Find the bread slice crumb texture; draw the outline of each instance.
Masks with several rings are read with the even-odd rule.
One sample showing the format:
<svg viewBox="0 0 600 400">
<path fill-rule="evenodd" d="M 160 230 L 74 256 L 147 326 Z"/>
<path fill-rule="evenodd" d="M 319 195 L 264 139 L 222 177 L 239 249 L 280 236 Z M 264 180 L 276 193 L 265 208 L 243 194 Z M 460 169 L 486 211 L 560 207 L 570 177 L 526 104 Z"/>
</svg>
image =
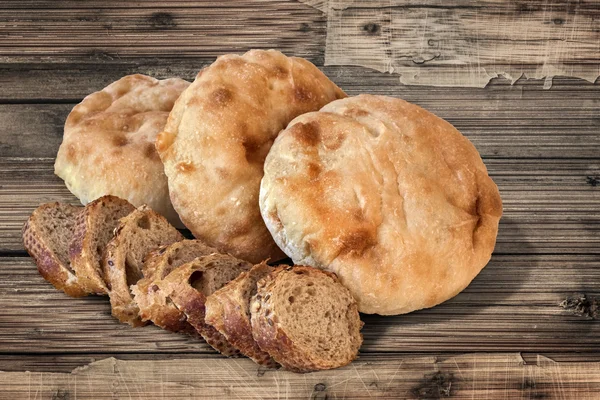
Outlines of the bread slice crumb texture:
<svg viewBox="0 0 600 400">
<path fill-rule="evenodd" d="M 69 257 L 71 265 L 83 289 L 89 294 L 107 294 L 108 290 L 104 281 L 102 269 L 102 262 L 108 242 L 113 238 L 114 230 L 119 224 L 119 220 L 134 211 L 135 207 L 126 200 L 110 195 L 99 198 L 88 204 L 78 216 L 75 223 L 74 232 L 69 244 Z"/>
<path fill-rule="evenodd" d="M 257 293 L 256 282 L 271 272 L 274 269 L 263 262 L 252 267 L 250 271 L 241 273 L 238 277 L 208 297 L 206 304 L 206 322 L 216 329 L 235 347 L 243 354 L 253 360 L 260 365 L 273 369 L 279 365 L 268 353 L 260 349 L 253 336 L 249 310 L 251 298 Z"/>
<path fill-rule="evenodd" d="M 107 245 L 105 261 L 103 266 L 104 270 L 104 277 L 108 287 L 113 316 L 120 320 L 134 326 L 144 325 L 139 316 L 139 309 L 130 291 L 130 286 L 135 284 L 143 277 L 143 260 L 149 252 L 163 245 L 170 244 L 182 240 L 183 236 L 163 217 L 146 206 L 142 206 L 121 220 L 114 237 Z"/>
<path fill-rule="evenodd" d="M 156 325 L 167 330 L 192 334 L 197 334 L 196 330 L 188 323 L 185 316 L 170 300 L 165 291 L 160 289 L 160 284 L 162 280 L 178 267 L 200 257 L 216 253 L 216 249 L 208 246 L 199 240 L 184 240 L 167 246 L 163 246 L 147 255 L 144 264 L 143 270 L 144 278 L 131 288 L 134 295 L 134 299 L 140 309 L 140 314 L 142 321 L 151 321 Z"/>
<path fill-rule="evenodd" d="M 70 239 L 72 235 L 76 218 L 83 208 L 63 203 L 54 202 L 40 205 L 32 214 L 24 225 L 22 235 L 25 248 L 34 260 L 42 277 L 49 282 L 56 288 L 63 291 L 70 296 L 75 297 L 85 296 L 87 292 L 82 288 L 70 265 L 68 252 Z"/>
<path fill-rule="evenodd" d="M 251 305 L 251 320 L 255 339 L 261 348 L 269 353 L 278 362 L 288 369 L 299 372 L 336 368 L 348 364 L 356 357 L 363 338 L 360 332 L 362 326 L 355 301 L 348 290 L 340 283 L 335 275 L 309 267 L 299 266 L 294 267 L 284 266 L 277 269 L 258 283 L 258 289 Z"/>
<path fill-rule="evenodd" d="M 236 258 L 227 254 L 212 254 L 207 256 L 200 257 L 175 269 L 158 284 L 160 290 L 164 291 L 172 302 L 185 316 L 189 322 L 211 346 L 226 356 L 234 356 L 239 354 L 239 350 L 230 344 L 225 337 L 205 321 L 205 308 L 206 298 L 251 267 L 250 263 Z"/>
</svg>

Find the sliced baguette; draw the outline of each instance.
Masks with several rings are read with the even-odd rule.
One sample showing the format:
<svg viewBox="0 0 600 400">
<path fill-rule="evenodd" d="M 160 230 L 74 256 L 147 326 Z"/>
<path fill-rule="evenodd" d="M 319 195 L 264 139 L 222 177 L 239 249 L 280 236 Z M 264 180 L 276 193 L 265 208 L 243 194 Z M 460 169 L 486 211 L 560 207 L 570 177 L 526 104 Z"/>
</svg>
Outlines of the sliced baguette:
<svg viewBox="0 0 600 400">
<path fill-rule="evenodd" d="M 362 341 L 360 330 L 362 326 L 356 302 L 347 288 L 342 285 L 334 274 L 306 266 L 279 266 L 276 270 L 259 281 L 257 285 L 257 294 L 253 296 L 251 307 L 251 321 L 254 337 L 261 349 L 267 352 L 279 363 L 287 369 L 297 372 L 307 372 L 342 367 L 356 358 Z"/>
<path fill-rule="evenodd" d="M 208 297 L 206 303 L 206 313 L 205 320 L 222 334 L 227 340 L 242 353 L 261 365 L 271 368 L 279 366 L 269 354 L 261 349 L 253 338 L 249 307 L 251 298 L 256 294 L 256 282 L 268 274 L 274 269 L 263 262 L 254 266 L 248 272 L 243 272 L 235 279 Z"/>
<path fill-rule="evenodd" d="M 70 266 L 68 252 L 70 239 L 73 233 L 75 221 L 82 208 L 62 203 L 55 202 L 40 205 L 32 214 L 24 225 L 22 235 L 25 248 L 37 265 L 38 270 L 42 277 L 58 289 L 73 297 L 81 297 L 87 294 L 80 284 L 76 276 Z"/>
<path fill-rule="evenodd" d="M 112 314 L 118 319 L 133 326 L 140 326 L 144 324 L 140 318 L 138 308 L 130 291 L 130 286 L 137 283 L 142 278 L 143 264 L 144 257 L 151 251 L 161 246 L 182 240 L 183 236 L 163 217 L 146 206 L 141 206 L 125 217 L 121 219 L 119 225 L 115 231 L 115 237 L 107 244 L 105 259 L 103 265 L 104 279 L 109 290 L 110 301 L 112 308 Z"/>
<path fill-rule="evenodd" d="M 196 330 L 187 321 L 183 314 L 170 300 L 165 291 L 160 290 L 159 283 L 170 273 L 178 267 L 193 260 L 198 257 L 205 256 L 217 252 L 217 250 L 206 245 L 201 240 L 183 240 L 160 248 L 150 253 L 146 258 L 143 269 L 144 277 L 131 287 L 134 299 L 140 310 L 139 315 L 143 321 L 151 321 L 156 325 L 169 331 L 195 334 Z"/>
<path fill-rule="evenodd" d="M 185 314 L 187 320 L 211 346 L 226 356 L 234 356 L 239 354 L 239 350 L 230 344 L 225 337 L 218 332 L 215 328 L 205 322 L 205 306 L 206 298 L 236 277 L 242 272 L 247 270 L 252 266 L 247 262 L 226 254 L 212 254 L 207 256 L 200 257 L 177 268 L 158 283 L 159 290 L 163 290 L 178 309 Z"/>
<path fill-rule="evenodd" d="M 114 230 L 119 225 L 119 220 L 134 211 L 135 207 L 126 200 L 110 195 L 106 195 L 88 203 L 81 213 L 79 213 L 75 223 L 74 233 L 69 245 L 69 257 L 71 265 L 81 287 L 87 292 L 93 294 L 107 294 L 108 290 L 104 281 L 102 269 L 102 263 L 107 243 L 113 238 Z"/>
</svg>

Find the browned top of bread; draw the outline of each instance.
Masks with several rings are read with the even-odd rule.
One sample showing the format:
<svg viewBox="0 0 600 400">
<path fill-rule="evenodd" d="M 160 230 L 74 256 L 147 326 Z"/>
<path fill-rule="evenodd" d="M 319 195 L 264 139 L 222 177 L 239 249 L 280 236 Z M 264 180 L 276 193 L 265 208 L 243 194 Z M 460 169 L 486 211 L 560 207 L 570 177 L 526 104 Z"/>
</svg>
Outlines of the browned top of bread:
<svg viewBox="0 0 600 400">
<path fill-rule="evenodd" d="M 207 256 L 200 257 L 175 269 L 161 281 L 158 284 L 161 290 L 165 291 L 169 298 L 186 317 L 188 322 L 204 337 L 208 344 L 225 355 L 232 356 L 239 352 L 217 331 L 205 322 L 205 303 L 207 297 L 236 277 L 242 272 L 250 268 L 251 264 L 226 254 L 212 254 Z"/>
<path fill-rule="evenodd" d="M 130 286 L 138 282 L 142 278 L 143 260 L 146 254 L 162 245 L 168 244 L 182 240 L 183 236 L 163 217 L 146 206 L 142 206 L 125 217 L 121 219 L 113 239 L 107 244 L 105 260 L 103 267 L 105 281 L 108 286 L 113 315 L 122 322 L 126 322 L 133 326 L 138 326 L 143 324 L 139 316 L 139 309 L 133 300 L 130 290 Z"/>
<path fill-rule="evenodd" d="M 294 120 L 275 142 L 265 163 L 265 175 L 262 181 L 260 203 L 262 214 L 276 241 L 295 263 L 314 266 L 335 272 L 357 300 L 361 313 L 398 314 L 433 306 L 452 297 L 465 288 L 488 262 L 494 248 L 502 206 L 500 195 L 475 147 L 448 122 L 417 106 L 395 98 L 380 96 L 360 95 L 330 103 L 319 112 L 305 114 Z"/>
<path fill-rule="evenodd" d="M 168 245 L 162 246 L 147 255 L 143 270 L 144 278 L 139 280 L 137 284 L 132 286 L 131 290 L 134 295 L 134 299 L 139 308 L 142 321 L 151 321 L 158 326 L 171 331 L 180 332 L 195 333 L 196 331 L 187 321 L 185 316 L 170 300 L 166 292 L 160 289 L 160 282 L 176 268 L 199 257 L 217 253 L 216 249 L 208 246 L 198 240 L 185 240 Z"/>
<path fill-rule="evenodd" d="M 252 50 L 241 56 L 229 54 L 220 57 L 210 66 L 200 71 L 195 80 L 176 102 L 164 130 L 157 138 L 156 147 L 164 164 L 173 204 L 183 222 L 196 237 L 221 250 L 243 259 L 257 263 L 270 257 L 273 261 L 284 257 L 264 225 L 257 205 L 260 180 L 263 174 L 263 162 L 277 134 L 296 116 L 309 111 L 314 111 L 333 100 L 346 96 L 343 92 L 309 61 L 300 58 L 288 57 L 277 51 Z"/>
<path fill-rule="evenodd" d="M 72 236 L 76 218 L 83 208 L 56 202 L 43 204 L 34 210 L 32 214 L 24 225 L 22 234 L 25 248 L 34 260 L 41 275 L 49 282 L 58 289 L 73 297 L 86 296 L 86 292 L 81 286 L 76 276 L 70 266 L 68 251 L 69 240 Z"/>
<path fill-rule="evenodd" d="M 78 214 L 74 227 L 74 232 L 69 245 L 69 256 L 71 267 L 74 271 L 82 288 L 88 293 L 107 294 L 107 290 L 102 271 L 102 263 L 106 246 L 113 237 L 114 230 L 118 225 L 120 219 L 135 210 L 134 206 L 126 200 L 113 196 L 108 195 L 99 198 L 87 204 L 83 211 Z"/>
<path fill-rule="evenodd" d="M 342 285 L 334 274 L 309 267 L 299 266 L 281 266 L 259 281 L 257 293 L 253 298 L 251 306 L 251 320 L 255 339 L 261 348 L 268 353 L 285 368 L 298 372 L 306 372 L 340 367 L 349 363 L 356 358 L 362 342 L 360 331 L 362 327 L 356 302 L 348 290 Z"/>
<path fill-rule="evenodd" d="M 206 303 L 206 322 L 214 327 L 235 347 L 242 353 L 261 365 L 272 368 L 278 365 L 265 351 L 261 350 L 253 338 L 249 307 L 251 298 L 256 292 L 256 282 L 274 270 L 265 263 L 254 265 L 248 272 L 243 272 L 235 279 L 208 297 Z"/>
<path fill-rule="evenodd" d="M 157 134 L 163 129 L 174 102 L 190 83 L 178 78 L 160 80 L 144 75 L 136 74 L 126 76 L 97 92 L 90 94 L 79 104 L 74 107 L 66 120 L 63 139 L 55 163 L 55 173 L 64 180 L 66 185 L 84 204 L 101 196 L 109 194 L 125 198 L 137 207 L 146 204 L 175 224 L 179 221 L 169 199 L 167 181 L 162 164 L 155 150 L 154 143 Z"/>
</svg>

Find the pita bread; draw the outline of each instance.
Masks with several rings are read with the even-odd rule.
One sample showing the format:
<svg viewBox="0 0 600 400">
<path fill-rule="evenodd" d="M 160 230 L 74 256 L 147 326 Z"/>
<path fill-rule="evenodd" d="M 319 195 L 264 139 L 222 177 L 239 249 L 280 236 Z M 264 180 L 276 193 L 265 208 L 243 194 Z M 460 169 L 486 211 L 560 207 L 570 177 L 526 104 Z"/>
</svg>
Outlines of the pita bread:
<svg viewBox="0 0 600 400">
<path fill-rule="evenodd" d="M 195 80 L 176 103 L 163 132 L 159 135 L 156 145 L 165 167 L 172 202 L 184 224 L 198 238 L 221 251 L 255 263 L 270 258 L 274 261 L 283 257 L 263 223 L 258 206 L 258 195 L 264 160 L 277 134 L 295 117 L 306 112 L 315 111 L 335 99 L 345 97 L 344 93 L 310 62 L 299 58 L 288 57 L 277 51 L 252 50 L 242 56 L 234 55 L 221 56 L 210 66 L 199 73 Z"/>
<path fill-rule="evenodd" d="M 263 218 L 278 244 L 295 263 L 319 267 L 336 273 L 356 298 L 361 312 L 388 315 L 405 313 L 439 304 L 462 291 L 488 262 L 494 248 L 502 207 L 500 195 L 475 147 L 450 124 L 418 106 L 390 97 L 361 95 L 331 103 L 316 112 L 297 117 L 277 138 L 265 162 L 265 174 L 261 184 L 260 205 Z"/>
<path fill-rule="evenodd" d="M 112 195 L 126 199 L 136 207 L 145 204 L 166 217 L 173 224 L 180 225 L 179 220 L 169 200 L 167 180 L 160 160 L 154 146 L 156 136 L 163 128 L 175 101 L 190 83 L 177 78 L 159 80 L 143 75 L 131 75 L 122 78 L 103 89 L 88 96 L 72 110 L 66 121 L 63 140 L 55 163 L 55 173 L 64 180 L 69 189 L 84 205 L 104 195 Z"/>
</svg>

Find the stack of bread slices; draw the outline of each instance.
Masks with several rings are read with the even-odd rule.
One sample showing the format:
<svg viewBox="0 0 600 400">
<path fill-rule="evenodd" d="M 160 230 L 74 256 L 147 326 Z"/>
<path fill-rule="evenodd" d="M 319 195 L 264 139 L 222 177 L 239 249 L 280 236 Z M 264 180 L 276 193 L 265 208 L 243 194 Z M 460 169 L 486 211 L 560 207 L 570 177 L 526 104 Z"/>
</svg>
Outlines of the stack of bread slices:
<svg viewBox="0 0 600 400">
<path fill-rule="evenodd" d="M 218 251 L 198 240 L 188 240 L 162 216 L 146 206 L 136 207 L 118 197 L 106 195 L 82 207 L 59 203 L 49 203 L 39 206 L 24 225 L 23 236 L 25 248 L 34 259 L 42 276 L 57 288 L 74 297 L 96 294 L 109 296 L 114 318 L 136 327 L 151 322 L 165 329 L 204 338 L 208 344 L 227 356 L 246 355 L 259 364 L 269 367 L 282 366 L 292 371 L 303 372 L 340 367 L 355 359 L 363 339 L 360 333 L 362 325 L 355 300 L 334 274 L 305 266 L 270 266 L 263 262 L 255 265 Z"/>
</svg>

